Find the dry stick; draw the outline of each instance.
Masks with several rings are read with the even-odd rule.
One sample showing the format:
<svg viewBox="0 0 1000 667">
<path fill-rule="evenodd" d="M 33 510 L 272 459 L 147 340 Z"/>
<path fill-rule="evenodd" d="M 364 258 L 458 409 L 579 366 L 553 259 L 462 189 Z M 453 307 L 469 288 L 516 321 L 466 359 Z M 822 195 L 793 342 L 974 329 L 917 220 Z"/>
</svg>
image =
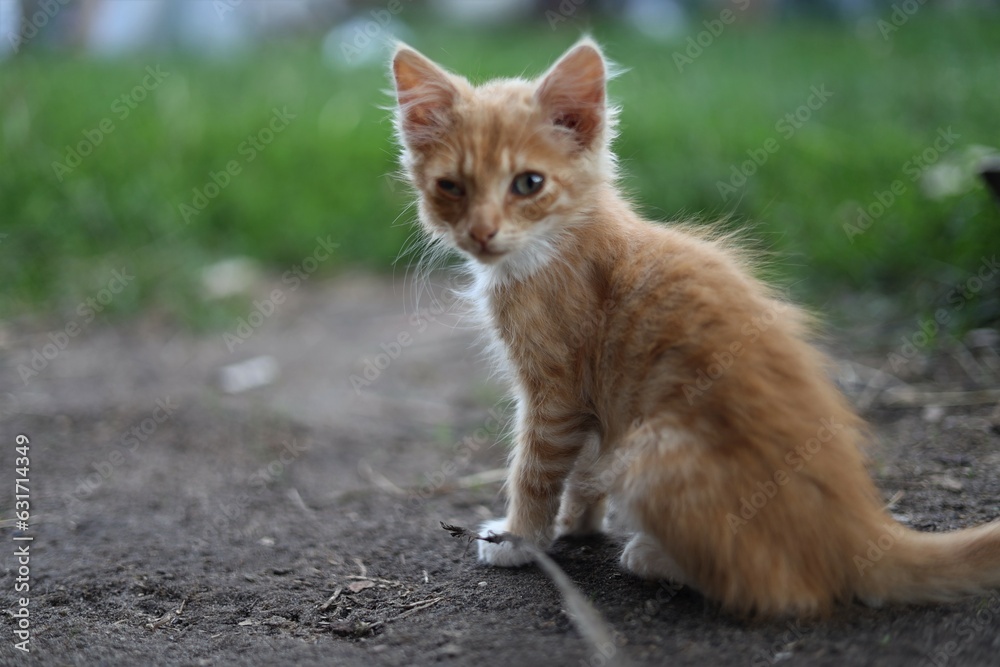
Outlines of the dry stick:
<svg viewBox="0 0 1000 667">
<path fill-rule="evenodd" d="M 885 504 L 884 509 L 890 510 L 905 496 L 905 492 L 901 491 L 897 491 Z"/>
<path fill-rule="evenodd" d="M 188 599 L 186 598 L 182 600 L 182 601 L 178 609 L 172 611 L 168 611 L 160 617 L 146 624 L 147 628 L 155 630 L 158 629 L 164 625 L 170 624 L 182 615 Z"/>
<path fill-rule="evenodd" d="M 370 631 L 383 625 L 386 625 L 409 616 L 432 606 L 445 599 L 444 597 L 439 597 L 422 602 L 419 606 L 413 607 L 395 616 L 385 619 L 377 621 L 367 626 L 365 630 Z"/>
<path fill-rule="evenodd" d="M 436 491 L 442 493 L 450 491 L 456 488 L 465 489 L 487 484 L 499 482 L 505 480 L 507 468 L 498 468 L 475 473 L 459 478 L 451 485 L 445 485 Z M 380 490 L 393 496 L 402 497 L 409 495 L 407 488 L 400 487 L 378 471 L 373 468 L 369 462 L 363 460 L 358 465 L 358 471 L 362 478 Z M 411 493 L 417 487 L 409 487 Z"/>
<path fill-rule="evenodd" d="M 956 339 L 948 348 L 948 351 L 973 381 L 980 386 L 996 384 L 996 379 L 986 366 L 977 361 L 968 348 Z"/>
<path fill-rule="evenodd" d="M 460 478 L 456 481 L 456 485 L 460 488 L 469 488 L 486 484 L 504 481 L 507 474 L 507 468 L 496 468 L 468 475 Z"/>
<path fill-rule="evenodd" d="M 343 587 L 337 587 L 337 588 L 329 599 L 323 604 L 319 607 L 319 611 L 326 611 L 337 599 L 343 591 Z"/>
<path fill-rule="evenodd" d="M 287 493 L 288 498 L 311 519 L 316 519 L 316 515 L 314 511 L 307 506 L 301 496 L 297 489 L 293 487 Z"/>
<path fill-rule="evenodd" d="M 880 393 L 893 376 L 886 372 L 887 363 L 880 369 L 876 369 L 876 373 L 871 377 L 868 383 L 855 401 L 858 410 L 863 412 L 869 409 L 878 397 Z"/>
<path fill-rule="evenodd" d="M 951 406 L 958 406 L 988 404 L 1000 401 L 1000 389 L 986 389 L 971 391 L 956 391 L 936 392 L 924 391 L 909 386 L 886 390 L 880 400 L 881 405 L 895 407 L 911 407 L 928 405 Z"/>
<path fill-rule="evenodd" d="M 580 633 L 591 645 L 594 650 L 604 655 L 604 651 L 608 646 L 615 647 L 611 629 L 598 612 L 554 561 L 539 548 L 509 533 L 496 534 L 491 531 L 484 537 L 467 529 L 441 522 L 441 526 L 454 537 L 465 537 L 471 544 L 475 539 L 496 544 L 510 541 L 514 546 L 527 550 L 546 574 L 552 579 L 562 596 L 570 616 Z M 621 653 L 616 651 L 604 664 L 612 666 L 626 667 L 629 663 Z"/>
<path fill-rule="evenodd" d="M 382 491 L 398 497 L 402 497 L 407 495 L 406 491 L 401 488 L 379 472 L 374 469 L 368 461 L 362 460 L 358 465 L 358 471 L 362 478 L 375 486 Z"/>
</svg>

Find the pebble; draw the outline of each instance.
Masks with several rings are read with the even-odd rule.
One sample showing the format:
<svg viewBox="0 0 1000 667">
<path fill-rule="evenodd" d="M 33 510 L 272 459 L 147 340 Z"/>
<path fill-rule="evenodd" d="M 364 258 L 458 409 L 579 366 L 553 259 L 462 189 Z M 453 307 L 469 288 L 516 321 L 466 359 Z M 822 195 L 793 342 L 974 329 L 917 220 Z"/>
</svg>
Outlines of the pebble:
<svg viewBox="0 0 1000 667">
<path fill-rule="evenodd" d="M 204 268 L 201 273 L 202 298 L 206 300 L 220 299 L 240 294 L 249 294 L 252 288 L 260 279 L 260 269 L 254 260 L 244 257 L 235 257 L 222 260 Z"/>
<path fill-rule="evenodd" d="M 963 482 L 949 475 L 943 474 L 939 474 L 937 475 L 932 475 L 930 478 L 931 483 L 935 486 L 942 489 L 954 492 L 961 492 L 964 488 Z"/>
<path fill-rule="evenodd" d="M 269 355 L 262 355 L 221 368 L 218 375 L 218 382 L 222 391 L 231 394 L 241 393 L 257 387 L 265 386 L 274 382 L 279 373 L 279 365 L 276 359 Z"/>
<path fill-rule="evenodd" d="M 941 405 L 925 405 L 922 412 L 922 417 L 924 421 L 932 423 L 939 422 L 945 415 L 945 410 Z"/>
<path fill-rule="evenodd" d="M 438 654 L 444 656 L 452 657 L 460 654 L 462 651 L 461 647 L 453 643 L 447 643 L 438 649 Z"/>
<path fill-rule="evenodd" d="M 1000 331 L 988 328 L 972 329 L 966 334 L 965 339 L 966 345 L 972 348 L 990 348 L 995 349 L 1000 348 Z"/>
</svg>

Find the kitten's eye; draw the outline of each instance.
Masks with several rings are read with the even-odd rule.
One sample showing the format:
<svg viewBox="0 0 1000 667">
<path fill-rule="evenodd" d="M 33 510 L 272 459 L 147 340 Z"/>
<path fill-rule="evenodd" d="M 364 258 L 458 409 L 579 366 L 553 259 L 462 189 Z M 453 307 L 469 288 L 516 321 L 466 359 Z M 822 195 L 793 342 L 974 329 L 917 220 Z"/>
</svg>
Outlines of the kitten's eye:
<svg viewBox="0 0 1000 667">
<path fill-rule="evenodd" d="M 512 193 L 519 196 L 528 196 L 537 193 L 542 187 L 544 183 L 544 177 L 536 172 L 525 172 L 516 176 L 512 182 L 511 187 Z"/>
<path fill-rule="evenodd" d="M 462 185 L 454 181 L 447 179 L 438 179 L 436 183 L 437 189 L 440 193 L 451 199 L 461 199 L 465 194 L 465 190 Z"/>
</svg>

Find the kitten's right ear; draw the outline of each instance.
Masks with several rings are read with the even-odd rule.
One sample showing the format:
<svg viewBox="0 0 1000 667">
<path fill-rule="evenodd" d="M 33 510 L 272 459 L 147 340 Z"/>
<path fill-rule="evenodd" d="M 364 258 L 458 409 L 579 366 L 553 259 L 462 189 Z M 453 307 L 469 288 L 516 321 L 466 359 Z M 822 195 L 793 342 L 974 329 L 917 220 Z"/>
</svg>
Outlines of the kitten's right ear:
<svg viewBox="0 0 1000 667">
<path fill-rule="evenodd" d="M 591 148 L 597 139 L 603 135 L 607 121 L 606 94 L 607 66 L 599 47 L 591 40 L 586 37 L 565 53 L 542 79 L 534 95 L 554 124 L 572 132 L 582 147 Z"/>
<path fill-rule="evenodd" d="M 451 79 L 450 75 L 420 53 L 402 43 L 397 46 L 392 62 L 392 69 L 398 105 L 398 126 L 403 138 L 410 146 L 418 148 L 435 142 L 451 123 L 451 110 L 459 92 Z"/>
</svg>

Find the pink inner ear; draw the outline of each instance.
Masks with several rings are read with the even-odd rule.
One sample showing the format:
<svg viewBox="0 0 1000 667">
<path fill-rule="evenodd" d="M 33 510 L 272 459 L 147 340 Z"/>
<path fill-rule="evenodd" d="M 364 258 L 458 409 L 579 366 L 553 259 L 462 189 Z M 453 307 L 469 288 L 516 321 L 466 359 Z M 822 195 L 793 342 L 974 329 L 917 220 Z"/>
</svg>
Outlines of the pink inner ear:
<svg viewBox="0 0 1000 667">
<path fill-rule="evenodd" d="M 597 137 L 602 126 L 605 113 L 605 68 L 602 56 L 593 46 L 583 45 L 574 48 L 557 63 L 541 83 L 536 93 L 538 101 L 548 112 L 553 124 L 573 130 L 582 146 L 589 147 Z"/>
<path fill-rule="evenodd" d="M 554 118 L 553 122 L 555 125 L 565 127 L 572 130 L 575 130 L 579 124 L 579 118 L 572 114 L 564 114 Z"/>
<path fill-rule="evenodd" d="M 454 102 L 457 92 L 445 73 L 429 60 L 412 50 L 401 50 L 396 55 L 393 62 L 393 73 L 396 85 L 398 101 L 402 116 L 402 130 L 407 140 L 415 145 L 432 141 L 448 124 L 448 112 Z"/>
</svg>

